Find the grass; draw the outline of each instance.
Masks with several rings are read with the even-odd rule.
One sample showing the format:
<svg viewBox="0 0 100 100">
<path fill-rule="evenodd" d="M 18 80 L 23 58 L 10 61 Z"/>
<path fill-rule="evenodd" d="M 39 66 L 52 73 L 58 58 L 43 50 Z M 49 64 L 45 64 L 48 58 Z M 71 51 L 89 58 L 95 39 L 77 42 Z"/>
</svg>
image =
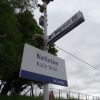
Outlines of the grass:
<svg viewBox="0 0 100 100">
<path fill-rule="evenodd" d="M 43 97 L 35 97 L 23 96 L 1 96 L 0 94 L 0 100 L 43 100 Z M 52 99 L 55 100 L 65 100 L 63 99 Z M 76 99 L 69 99 L 72 100 L 78 100 Z M 51 100 L 51 99 L 50 98 L 50 100 Z"/>
<path fill-rule="evenodd" d="M 43 98 L 41 97 L 34 97 L 22 96 L 0 96 L 0 100 L 43 100 Z"/>
</svg>

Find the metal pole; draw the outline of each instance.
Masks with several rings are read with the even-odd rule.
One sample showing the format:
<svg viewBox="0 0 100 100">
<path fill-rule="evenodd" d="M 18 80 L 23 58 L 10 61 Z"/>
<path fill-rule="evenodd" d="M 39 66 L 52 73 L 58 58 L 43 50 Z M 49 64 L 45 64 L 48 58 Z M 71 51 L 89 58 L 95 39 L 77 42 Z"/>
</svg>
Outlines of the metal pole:
<svg viewBox="0 0 100 100">
<path fill-rule="evenodd" d="M 78 100 L 80 100 L 80 93 L 78 93 Z"/>
<path fill-rule="evenodd" d="M 87 100 L 87 93 L 86 95 L 86 100 Z"/>
<path fill-rule="evenodd" d="M 48 52 L 47 47 L 47 39 L 46 41 L 47 35 L 47 3 L 45 1 L 44 6 L 45 4 L 44 15 L 44 51 L 47 52 Z M 49 89 L 48 88 L 49 84 L 44 84 L 44 100 L 49 100 Z"/>
<path fill-rule="evenodd" d="M 69 97 L 68 97 L 70 100 L 70 90 L 69 93 Z"/>
<path fill-rule="evenodd" d="M 59 100 L 60 98 L 60 88 L 59 90 Z"/>
<path fill-rule="evenodd" d="M 32 98 L 34 96 L 33 89 L 34 91 L 34 86 L 32 82 L 31 84 L 31 94 Z"/>
</svg>

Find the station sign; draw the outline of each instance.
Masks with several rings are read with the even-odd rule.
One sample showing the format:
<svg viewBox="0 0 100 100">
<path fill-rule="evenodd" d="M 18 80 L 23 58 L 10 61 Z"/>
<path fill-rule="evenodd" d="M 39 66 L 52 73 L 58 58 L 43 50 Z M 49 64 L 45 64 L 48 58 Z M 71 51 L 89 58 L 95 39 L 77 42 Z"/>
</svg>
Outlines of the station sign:
<svg viewBox="0 0 100 100">
<path fill-rule="evenodd" d="M 24 49 L 22 61 L 21 66 L 19 77 L 25 78 L 26 79 L 40 81 L 46 83 L 50 83 L 64 86 L 68 86 L 66 73 L 65 62 L 64 60 L 53 55 L 43 51 L 32 46 L 28 44 L 25 44 Z"/>
<path fill-rule="evenodd" d="M 83 15 L 81 11 L 78 11 L 77 13 L 68 20 L 62 25 L 58 28 L 52 33 L 49 35 L 47 39 L 48 45 L 52 44 L 58 40 L 60 38 L 69 32 L 80 24 L 85 21 Z"/>
</svg>

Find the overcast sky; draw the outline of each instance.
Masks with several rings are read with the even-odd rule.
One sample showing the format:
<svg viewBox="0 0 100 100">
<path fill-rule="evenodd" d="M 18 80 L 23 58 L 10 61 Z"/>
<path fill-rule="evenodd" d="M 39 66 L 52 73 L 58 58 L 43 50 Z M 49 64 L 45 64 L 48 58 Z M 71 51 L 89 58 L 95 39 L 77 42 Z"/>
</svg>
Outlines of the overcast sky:
<svg viewBox="0 0 100 100">
<path fill-rule="evenodd" d="M 81 12 L 82 10 L 85 20 L 85 21 L 73 30 L 57 41 L 55 44 L 61 48 L 73 54 L 78 57 L 87 62 L 93 66 L 99 69 L 100 69 L 100 0 L 54 0 L 54 2 L 51 2 L 48 6 L 48 35 L 50 34 L 67 20 L 80 10 Z M 66 63 L 66 70 L 67 74 L 68 82 L 69 87 L 65 89 L 69 90 L 76 91 L 89 94 L 98 95 L 99 97 L 100 93 L 100 71 L 95 70 L 86 64 L 78 60 L 70 55 L 65 53 L 62 51 L 58 49 L 59 50 L 58 55 L 59 57 L 64 59 Z M 39 16 L 42 14 L 37 11 L 35 11 L 35 18 L 38 19 L 38 15 Z"/>
</svg>

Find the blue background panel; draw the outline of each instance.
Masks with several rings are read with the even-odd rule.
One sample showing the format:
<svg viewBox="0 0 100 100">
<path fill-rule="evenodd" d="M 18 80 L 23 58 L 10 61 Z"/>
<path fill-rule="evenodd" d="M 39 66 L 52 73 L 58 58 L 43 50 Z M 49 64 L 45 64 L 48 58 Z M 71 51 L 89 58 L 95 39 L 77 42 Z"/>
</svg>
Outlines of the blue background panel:
<svg viewBox="0 0 100 100">
<path fill-rule="evenodd" d="M 21 70 L 20 75 L 20 77 L 31 80 L 35 80 L 40 81 L 46 83 L 50 83 L 58 85 L 67 86 L 68 86 L 68 84 L 66 80 L 59 79 L 48 76 L 43 75 L 31 72 L 23 70 Z"/>
</svg>

